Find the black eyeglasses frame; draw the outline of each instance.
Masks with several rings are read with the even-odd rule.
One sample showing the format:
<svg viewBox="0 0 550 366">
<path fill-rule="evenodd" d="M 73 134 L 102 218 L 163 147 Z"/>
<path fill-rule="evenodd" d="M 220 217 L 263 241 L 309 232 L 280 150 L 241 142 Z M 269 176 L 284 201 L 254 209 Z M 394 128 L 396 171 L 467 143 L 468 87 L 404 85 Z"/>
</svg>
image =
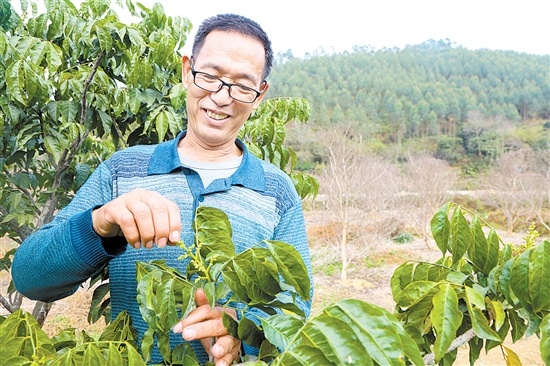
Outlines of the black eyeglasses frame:
<svg viewBox="0 0 550 366">
<path fill-rule="evenodd" d="M 201 89 L 212 93 L 216 93 L 220 91 L 224 86 L 228 86 L 229 96 L 235 100 L 245 103 L 254 103 L 257 99 L 262 93 L 262 92 L 250 87 L 240 84 L 230 83 L 226 82 L 220 78 L 211 74 L 204 72 L 195 70 L 191 60 L 190 68 L 191 66 L 191 71 L 193 78 L 193 83 Z M 196 74 L 201 74 L 213 79 L 217 79 L 221 83 L 220 87 L 216 90 L 205 89 L 196 83 Z M 246 101 L 236 98 L 231 94 L 231 90 L 233 86 L 234 86 L 255 92 L 256 94 L 255 98 L 251 101 Z M 265 82 L 263 80 L 262 84 Z"/>
</svg>

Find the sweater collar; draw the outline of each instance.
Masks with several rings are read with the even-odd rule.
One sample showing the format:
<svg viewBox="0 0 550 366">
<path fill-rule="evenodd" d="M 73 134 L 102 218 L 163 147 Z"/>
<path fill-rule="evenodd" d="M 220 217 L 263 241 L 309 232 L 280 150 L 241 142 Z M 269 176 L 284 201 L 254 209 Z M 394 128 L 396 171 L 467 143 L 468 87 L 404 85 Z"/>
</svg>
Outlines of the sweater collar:
<svg viewBox="0 0 550 366">
<path fill-rule="evenodd" d="M 235 173 L 230 177 L 231 185 L 241 185 L 247 188 L 259 191 L 265 191 L 265 184 L 264 171 L 260 160 L 255 156 L 251 154 L 246 146 L 240 139 L 236 139 L 235 143 L 243 152 L 243 159 L 241 164 Z M 178 152 L 178 143 L 186 135 L 186 131 L 181 131 L 175 139 L 163 142 L 157 145 L 151 157 L 148 169 L 148 175 L 168 174 L 182 168 Z"/>
</svg>

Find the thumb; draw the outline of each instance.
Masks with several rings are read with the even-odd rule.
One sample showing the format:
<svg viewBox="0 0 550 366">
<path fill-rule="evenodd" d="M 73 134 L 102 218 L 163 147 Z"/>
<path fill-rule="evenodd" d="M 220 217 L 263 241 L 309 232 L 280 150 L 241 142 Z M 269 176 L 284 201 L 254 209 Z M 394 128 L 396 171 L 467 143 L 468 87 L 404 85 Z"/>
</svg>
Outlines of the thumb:
<svg viewBox="0 0 550 366">
<path fill-rule="evenodd" d="M 195 300 L 197 307 L 204 305 L 208 305 L 209 303 L 209 301 L 206 295 L 206 294 L 202 288 L 200 288 L 196 290 L 195 295 Z"/>
</svg>

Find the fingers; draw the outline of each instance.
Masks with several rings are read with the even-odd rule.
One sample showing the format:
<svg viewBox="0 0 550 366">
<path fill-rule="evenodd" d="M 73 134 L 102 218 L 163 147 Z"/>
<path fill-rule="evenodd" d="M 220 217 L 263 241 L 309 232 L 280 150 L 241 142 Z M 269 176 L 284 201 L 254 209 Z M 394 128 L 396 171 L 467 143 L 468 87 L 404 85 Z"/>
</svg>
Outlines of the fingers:
<svg viewBox="0 0 550 366">
<path fill-rule="evenodd" d="M 230 365 L 239 357 L 240 351 L 241 342 L 231 336 L 227 335 L 221 337 L 217 339 L 213 338 L 204 338 L 200 340 L 203 346 L 207 353 L 212 355 L 214 359 L 216 366 L 221 366 Z"/>
<path fill-rule="evenodd" d="M 151 249 L 155 243 L 158 247 L 163 247 L 170 242 L 176 242 L 180 240 L 181 222 L 179 209 L 177 205 L 156 192 L 146 191 L 142 189 L 138 189 L 121 196 L 92 212 L 93 229 L 101 236 L 106 237 L 114 236 L 121 232 L 132 246 L 138 248 L 142 246 Z"/>
<path fill-rule="evenodd" d="M 206 294 L 202 288 L 198 288 L 195 292 L 195 302 L 197 306 L 198 307 L 202 305 L 208 305 L 209 303 L 208 299 L 206 295 Z"/>
<path fill-rule="evenodd" d="M 229 335 L 218 338 L 216 342 L 211 349 L 211 353 L 215 360 L 217 366 L 222 365 L 230 365 L 239 355 L 240 348 L 240 344 L 241 344 L 239 340 Z"/>
<path fill-rule="evenodd" d="M 182 332 L 182 337 L 187 341 L 196 340 L 200 340 L 205 350 L 214 356 L 216 365 L 230 365 L 234 359 L 238 358 L 241 341 L 229 335 L 222 321 L 222 315 L 224 311 L 236 319 L 236 311 L 233 309 L 223 309 L 219 307 L 212 308 L 209 304 L 208 299 L 203 289 L 197 289 L 195 293 L 195 300 L 197 308 L 190 312 L 187 317 L 183 319 L 174 326 L 173 332 L 178 333 Z M 211 342 L 215 339 L 215 344 L 211 347 Z"/>
</svg>

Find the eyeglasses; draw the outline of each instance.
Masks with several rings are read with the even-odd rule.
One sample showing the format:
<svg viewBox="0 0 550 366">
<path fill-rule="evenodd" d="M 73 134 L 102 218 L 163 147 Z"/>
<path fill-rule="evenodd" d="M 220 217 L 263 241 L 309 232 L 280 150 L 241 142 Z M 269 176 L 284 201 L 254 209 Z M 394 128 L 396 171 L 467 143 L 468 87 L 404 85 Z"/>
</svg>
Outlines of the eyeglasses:
<svg viewBox="0 0 550 366">
<path fill-rule="evenodd" d="M 195 70 L 191 63 L 191 72 L 194 78 L 194 84 L 198 87 L 206 91 L 215 93 L 221 90 L 224 86 L 228 87 L 230 97 L 238 101 L 246 103 L 253 103 L 261 94 L 261 92 L 249 87 L 242 85 L 228 83 L 213 75 Z"/>
</svg>

